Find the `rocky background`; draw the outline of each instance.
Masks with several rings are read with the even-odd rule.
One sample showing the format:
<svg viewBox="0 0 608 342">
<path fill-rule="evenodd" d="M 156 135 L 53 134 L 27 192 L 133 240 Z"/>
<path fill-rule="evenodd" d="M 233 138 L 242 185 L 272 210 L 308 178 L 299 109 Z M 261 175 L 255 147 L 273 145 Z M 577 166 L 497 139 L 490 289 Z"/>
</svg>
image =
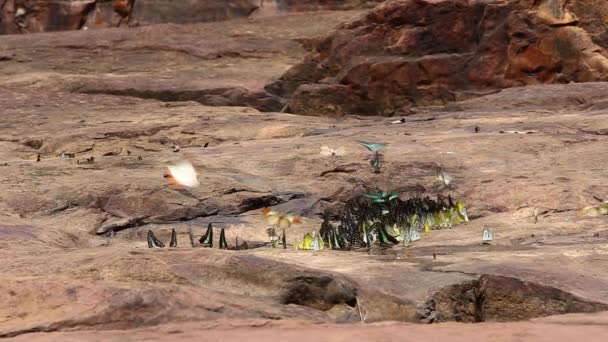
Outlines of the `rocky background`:
<svg viewBox="0 0 608 342">
<path fill-rule="evenodd" d="M 284 97 L 291 97 L 290 108 L 294 113 L 338 116 L 351 113 L 373 115 L 405 114 L 410 105 L 429 105 L 464 99 L 505 88 L 518 86 L 553 83 L 608 81 L 608 1 L 578 0 L 450 1 L 403 0 L 389 1 L 371 11 L 362 19 L 343 25 L 319 44 L 317 49 L 305 62 L 294 67 L 276 83 L 267 87 L 270 91 Z"/>
<path fill-rule="evenodd" d="M 608 216 L 585 216 L 578 209 L 608 200 L 608 108 L 605 60 L 607 10 L 604 1 L 528 1 L 392 0 L 368 10 L 369 2 L 321 1 L 254 4 L 247 2 L 204 2 L 209 5 L 237 5 L 183 24 L 191 13 L 170 18 L 171 11 L 136 11 L 145 4 L 176 6 L 177 2 L 137 0 L 124 17 L 110 1 L 6 1 L 2 2 L 4 32 L 73 31 L 0 35 L 0 246 L 0 338 L 29 341 L 104 339 L 121 341 L 227 339 L 269 340 L 280 335 L 286 340 L 384 340 L 391 335 L 403 340 L 455 340 L 604 341 L 608 328 Z M 470 223 L 430 233 L 411 246 L 346 252 L 281 250 L 263 246 L 268 226 L 259 211 L 265 206 L 302 215 L 303 223 L 288 230 L 288 242 L 320 227 L 322 213 L 339 209 L 347 199 L 378 189 L 399 191 L 401 196 L 449 194 L 468 205 Z M 225 228 L 229 247 L 246 240 L 252 249 L 236 251 L 189 247 L 188 229 L 201 236 L 209 223 Z M 194 189 L 175 188 L 164 176 L 167 164 L 186 159 L 198 169 L 201 186 Z M 356 141 L 388 142 L 381 174 L 371 172 L 368 153 Z M 73 9 L 80 5 L 82 16 L 67 27 L 48 24 L 70 16 L 49 16 L 53 3 Z M 178 232 L 178 248 L 148 249 L 145 239 L 148 229 L 167 242 L 172 228 Z M 344 146 L 348 154 L 334 162 L 319 155 L 321 145 Z M 438 188 L 434 177 L 439 166 L 455 179 L 451 189 Z M 88 20 L 96 11 L 109 16 L 99 26 L 122 26 L 94 29 Z M 496 237 L 491 245 L 480 244 L 483 226 L 491 227 Z M 14 23 L 19 5 L 26 10 L 23 27 Z"/>
<path fill-rule="evenodd" d="M 0 34 L 27 33 L 87 29 L 124 26 L 133 26 L 166 23 L 184 24 L 219 21 L 243 17 L 277 15 L 300 11 L 329 10 L 340 10 L 371 7 L 382 1 L 376 0 L 250 0 L 182 0 L 178 1 L 168 0 L 1 0 L 0 5 Z"/>
</svg>

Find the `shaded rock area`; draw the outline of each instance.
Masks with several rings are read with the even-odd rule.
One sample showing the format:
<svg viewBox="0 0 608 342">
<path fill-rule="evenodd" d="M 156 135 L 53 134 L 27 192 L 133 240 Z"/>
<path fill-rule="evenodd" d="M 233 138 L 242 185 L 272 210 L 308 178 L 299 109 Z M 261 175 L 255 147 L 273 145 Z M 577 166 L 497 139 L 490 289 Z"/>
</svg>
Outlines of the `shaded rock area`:
<svg viewBox="0 0 608 342">
<path fill-rule="evenodd" d="M 333 0 L 329 1 L 309 0 L 302 1 L 282 0 L 163 0 L 1 0 L 0 4 L 0 34 L 28 33 L 102 28 L 123 26 L 128 27 L 164 23 L 186 24 L 218 21 L 255 16 L 275 16 L 297 11 L 344 10 L 370 7 L 382 1 L 350 0 Z"/>
<path fill-rule="evenodd" d="M 404 340 L 445 340 L 604 341 L 607 329 L 608 283 L 608 216 L 584 216 L 578 209 L 608 199 L 608 122 L 607 83 L 538 84 L 494 90 L 489 94 L 444 105 L 411 107 L 402 119 L 359 116 L 332 117 L 296 115 L 272 111 L 286 103 L 263 88 L 286 72 L 295 76 L 308 66 L 297 64 L 340 22 L 353 22 L 361 11 L 339 10 L 331 12 L 299 13 L 204 24 L 146 26 L 0 37 L 0 232 L 0 336 L 9 340 L 44 341 L 115 340 L 119 341 L 216 339 L 221 340 L 357 340 L 385 341 L 388 335 Z M 397 246 L 348 251 L 305 251 L 292 249 L 295 240 L 320 227 L 323 213 L 336 213 L 351 197 L 379 190 L 398 190 L 403 198 L 416 195 L 450 195 L 465 202 L 471 222 L 448 229 L 431 231 L 409 247 Z M 288 249 L 271 249 L 261 209 L 265 207 L 302 216 L 302 222 L 287 229 Z M 168 164 L 188 159 L 198 172 L 199 188 L 174 187 L 165 176 Z M 370 154 L 357 141 L 387 142 L 380 174 L 370 169 Z M 190 237 L 198 241 L 211 222 L 214 228 L 214 248 L 192 248 Z M 177 248 L 148 249 L 146 238 L 149 231 L 167 245 L 175 229 Z M 321 145 L 344 146 L 346 155 L 332 160 L 319 154 Z M 454 179 L 447 189 L 435 183 L 438 166 Z M 484 225 L 493 229 L 492 244 L 480 244 Z M 268 107 L 242 100 L 253 94 L 273 105 Z M 579 19 L 576 24 L 599 28 L 603 20 Z M 228 249 L 218 250 L 219 229 L 224 228 Z"/>
<path fill-rule="evenodd" d="M 436 293 L 427 304 L 428 309 L 421 315 L 420 320 L 428 323 L 446 321 L 472 322 L 495 321 L 512 321 L 523 320 L 555 314 L 573 312 L 592 312 L 608 310 L 608 305 L 585 301 L 561 290 L 522 281 L 518 279 L 492 275 L 483 275 L 478 279 L 471 282 L 450 286 Z"/>
<path fill-rule="evenodd" d="M 536 84 L 603 81 L 608 80 L 608 27 L 606 23 L 608 4 L 602 1 L 588 0 L 565 1 L 559 0 L 530 1 L 526 0 L 490 1 L 446 0 L 439 1 L 421 0 L 391 0 L 375 8 L 363 18 L 346 24 L 323 40 L 306 60 L 283 75 L 280 80 L 265 88 L 280 97 L 289 97 L 290 112 L 309 115 L 341 116 L 347 114 L 384 115 L 407 115 L 409 106 L 437 104 L 464 99 L 504 88 Z"/>
</svg>

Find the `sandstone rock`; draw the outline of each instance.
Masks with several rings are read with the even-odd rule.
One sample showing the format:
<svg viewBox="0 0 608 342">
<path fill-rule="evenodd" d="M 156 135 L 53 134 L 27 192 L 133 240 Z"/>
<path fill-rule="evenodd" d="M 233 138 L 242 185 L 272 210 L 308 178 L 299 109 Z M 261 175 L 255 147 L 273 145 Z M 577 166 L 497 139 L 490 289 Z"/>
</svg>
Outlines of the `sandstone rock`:
<svg viewBox="0 0 608 342">
<path fill-rule="evenodd" d="M 282 0 L 184 0 L 180 1 L 164 0 L 54 0 L 47 1 L 36 0 L 4 0 L 0 5 L 0 34 L 44 32 L 126 26 L 133 26 L 166 23 L 186 24 L 219 21 L 248 17 L 255 12 L 256 16 L 271 16 L 282 15 L 289 12 L 364 8 L 370 7 L 381 1 L 345 0 L 319 1 L 315 0 L 302 1 Z"/>
<path fill-rule="evenodd" d="M 312 22 L 309 14 L 192 25 L 160 25 L 0 37 L 4 60 L 0 62 L 0 171 L 0 303 L 0 335 L 26 341 L 81 341 L 95 338 L 120 341 L 225 339 L 230 340 L 386 340 L 389 335 L 417 341 L 426 339 L 474 341 L 515 340 L 544 341 L 605 339 L 606 314 L 588 314 L 608 306 L 608 234 L 605 217 L 585 217 L 575 210 L 605 199 L 608 188 L 605 175 L 608 123 L 606 82 L 539 85 L 478 91 L 489 94 L 443 106 L 413 107 L 400 125 L 391 124 L 395 119 L 349 116 L 339 119 L 260 111 L 249 107 L 211 107 L 200 103 L 238 104 L 297 62 L 337 21 L 353 21 L 358 11 L 318 12 Z M 268 223 L 259 212 L 263 206 L 304 216 L 286 232 L 288 244 L 319 227 L 324 210 L 335 214 L 349 198 L 379 189 L 400 191 L 402 196 L 449 194 L 466 202 L 471 222 L 448 229 L 430 232 L 411 246 L 354 251 L 304 251 L 266 247 Z M 346 88 L 339 99 L 355 100 L 366 93 L 335 83 L 313 61 L 292 71 L 293 83 L 278 84 L 277 89 L 292 93 L 310 75 L 309 94 L 317 89 Z M 195 165 L 201 185 L 193 189 L 175 188 L 164 176 L 168 164 L 185 159 Z M 369 153 L 356 140 L 387 142 L 382 173 L 373 173 L 368 164 Z M 191 248 L 189 231 L 199 238 L 213 222 L 215 248 Z M 178 247 L 147 249 L 146 233 L 150 230 L 165 243 L 175 228 Z M 453 176 L 453 187 L 445 192 L 434 185 L 437 166 Z M 348 153 L 333 161 L 318 154 L 322 145 L 343 146 Z M 246 241 L 249 250 L 218 250 L 217 237 L 223 227 L 229 248 Z M 496 235 L 492 245 L 480 245 L 482 228 L 488 225 Z M 478 324 L 409 324 L 442 320 L 486 321 Z M 540 318 L 535 317 L 573 312 L 587 314 Z M 599 21 L 588 21 L 585 31 L 603 24 Z M 60 158 L 61 151 L 76 155 L 73 159 Z M 346 112 L 334 106 L 336 117 Z M 93 164 L 77 162 L 95 157 Z"/>
<path fill-rule="evenodd" d="M 504 2 L 451 0 L 434 1 L 420 0 L 393 0 L 378 6 L 362 19 L 344 25 L 318 45 L 317 51 L 304 62 L 286 73 L 274 84 L 269 85 L 266 89 L 284 97 L 290 97 L 289 106 L 293 112 L 311 115 L 341 115 L 345 114 L 394 115 L 410 105 L 443 103 L 470 97 L 480 92 L 510 87 L 535 84 L 600 81 L 608 80 L 608 45 L 606 40 L 608 8 L 606 4 L 591 0 L 565 1 L 551 0 L 542 1 L 512 0 Z"/>
<path fill-rule="evenodd" d="M 138 27 L 123 30 L 107 29 L 71 31 L 55 35 L 5 35 L 0 38 L 0 65 L 5 72 L 11 73 L 16 77 L 5 77 L 0 82 L 8 87 L 36 84 L 36 88 L 96 94 L 107 94 L 156 99 L 167 102 L 194 101 L 212 106 L 250 106 L 262 111 L 281 111 L 285 105 L 284 99 L 264 91 L 264 86 L 274 80 L 306 54 L 299 41 L 313 39 L 329 32 L 336 25 L 336 21 L 348 21 L 360 15 L 361 11 L 316 12 L 316 21 L 311 24 L 309 14 L 302 13 L 248 20 L 186 25 L 163 24 Z M 88 54 L 92 50 L 99 51 L 99 54 Z"/>
<path fill-rule="evenodd" d="M 85 21 L 88 13 L 95 8 L 96 0 L 72 0 L 68 1 L 56 0 L 45 1 L 35 0 L 6 0 L 0 3 L 0 34 L 10 33 L 27 33 L 51 31 L 80 29 Z"/>
</svg>

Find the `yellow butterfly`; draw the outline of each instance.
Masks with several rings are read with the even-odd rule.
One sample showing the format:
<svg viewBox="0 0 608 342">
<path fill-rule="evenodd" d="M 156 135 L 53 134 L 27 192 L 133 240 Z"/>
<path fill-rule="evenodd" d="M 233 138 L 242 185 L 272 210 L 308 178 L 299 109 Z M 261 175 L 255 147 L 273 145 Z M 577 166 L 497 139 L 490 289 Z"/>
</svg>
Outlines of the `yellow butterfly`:
<svg viewBox="0 0 608 342">
<path fill-rule="evenodd" d="M 582 212 L 582 214 L 589 216 L 591 216 L 608 215 L 608 202 L 605 202 L 600 205 L 595 207 L 594 206 L 590 206 L 582 208 L 577 209 L 577 211 Z"/>
<path fill-rule="evenodd" d="M 302 223 L 299 217 L 294 215 L 278 213 L 268 208 L 263 208 L 262 212 L 266 217 L 267 222 L 272 225 L 277 225 L 280 229 L 285 229 L 289 228 L 293 224 L 298 224 Z"/>
</svg>

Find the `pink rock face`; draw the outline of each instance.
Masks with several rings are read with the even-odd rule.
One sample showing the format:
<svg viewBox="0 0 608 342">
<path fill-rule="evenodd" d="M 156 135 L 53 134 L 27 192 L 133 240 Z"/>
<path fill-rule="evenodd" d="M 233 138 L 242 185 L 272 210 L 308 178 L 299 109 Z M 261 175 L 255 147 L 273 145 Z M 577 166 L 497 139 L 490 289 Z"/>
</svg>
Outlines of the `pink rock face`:
<svg viewBox="0 0 608 342">
<path fill-rule="evenodd" d="M 0 34 L 25 33 L 82 29 L 167 23 L 181 24 L 220 21 L 237 18 L 247 17 L 255 13 L 262 16 L 270 16 L 282 14 L 286 12 L 362 8 L 371 6 L 382 1 L 342 0 L 308 0 L 304 1 L 280 0 L 184 0 L 177 1 L 165 0 L 37 0 L 0 0 Z"/>
<path fill-rule="evenodd" d="M 392 0 L 378 6 L 363 18 L 343 26 L 320 43 L 315 54 L 303 63 L 309 67 L 297 66 L 268 88 L 283 96 L 291 96 L 290 107 L 293 112 L 301 114 L 339 116 L 351 113 L 377 115 L 392 115 L 413 104 L 434 104 L 466 98 L 481 91 L 533 84 L 601 81 L 608 80 L 608 41 L 606 37 L 608 6 L 605 2 L 586 0 L 569 1 L 549 0 L 539 1 L 515 0 L 502 2 L 453 0 Z"/>
<path fill-rule="evenodd" d="M 26 33 L 50 31 L 79 29 L 86 18 L 87 13 L 95 7 L 96 1 L 92 0 L 67 1 L 51 0 L 47 1 L 37 0 L 2 0 L 0 3 L 0 34 Z"/>
</svg>

